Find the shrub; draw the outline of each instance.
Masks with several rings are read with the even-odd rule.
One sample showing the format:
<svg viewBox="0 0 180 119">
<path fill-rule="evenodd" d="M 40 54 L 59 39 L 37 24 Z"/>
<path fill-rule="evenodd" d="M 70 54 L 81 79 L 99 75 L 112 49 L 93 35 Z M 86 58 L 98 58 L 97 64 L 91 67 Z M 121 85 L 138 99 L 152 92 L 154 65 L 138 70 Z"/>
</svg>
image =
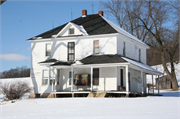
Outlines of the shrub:
<svg viewBox="0 0 180 119">
<path fill-rule="evenodd" d="M 17 99 L 21 98 L 25 93 L 30 93 L 31 89 L 27 83 L 20 81 L 13 81 L 15 82 L 8 83 L 4 83 L 4 85 L 0 85 L 1 90 L 2 94 L 4 94 L 6 98 L 10 100 Z"/>
</svg>

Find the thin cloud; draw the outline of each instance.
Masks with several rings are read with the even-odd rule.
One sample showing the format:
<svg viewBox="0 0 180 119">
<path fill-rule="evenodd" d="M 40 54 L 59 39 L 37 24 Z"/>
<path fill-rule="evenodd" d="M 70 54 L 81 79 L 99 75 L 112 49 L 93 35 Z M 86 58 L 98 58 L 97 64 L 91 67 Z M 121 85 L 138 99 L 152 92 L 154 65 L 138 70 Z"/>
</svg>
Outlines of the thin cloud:
<svg viewBox="0 0 180 119">
<path fill-rule="evenodd" d="M 30 58 L 22 55 L 20 54 L 0 54 L 0 59 L 8 61 L 17 61 L 30 60 Z"/>
</svg>

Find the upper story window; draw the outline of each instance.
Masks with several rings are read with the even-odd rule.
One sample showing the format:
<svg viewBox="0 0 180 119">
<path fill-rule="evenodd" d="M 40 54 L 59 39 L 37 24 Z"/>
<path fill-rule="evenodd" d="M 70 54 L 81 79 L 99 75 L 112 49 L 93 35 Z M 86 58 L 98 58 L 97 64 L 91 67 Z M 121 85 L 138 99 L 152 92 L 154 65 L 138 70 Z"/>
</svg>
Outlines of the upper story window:
<svg viewBox="0 0 180 119">
<path fill-rule="evenodd" d="M 141 61 L 141 49 L 139 49 L 139 61 Z"/>
<path fill-rule="evenodd" d="M 51 44 L 46 44 L 46 56 L 51 56 Z"/>
<path fill-rule="evenodd" d="M 126 56 L 126 45 L 124 41 L 123 44 L 123 55 Z"/>
<path fill-rule="evenodd" d="M 73 42 L 68 42 L 68 61 L 74 61 L 75 57 L 75 43 Z"/>
<path fill-rule="evenodd" d="M 71 35 L 74 34 L 74 28 L 70 28 L 69 31 L 70 36 Z"/>
<path fill-rule="evenodd" d="M 99 40 L 95 40 L 94 43 L 94 54 L 99 54 Z"/>
</svg>

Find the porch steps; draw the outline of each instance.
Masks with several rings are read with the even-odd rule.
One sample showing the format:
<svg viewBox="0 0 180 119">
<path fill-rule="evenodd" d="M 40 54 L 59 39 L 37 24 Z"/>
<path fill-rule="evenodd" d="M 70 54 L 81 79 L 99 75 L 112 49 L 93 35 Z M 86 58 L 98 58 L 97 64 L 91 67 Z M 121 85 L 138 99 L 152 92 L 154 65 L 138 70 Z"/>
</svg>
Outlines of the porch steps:
<svg viewBox="0 0 180 119">
<path fill-rule="evenodd" d="M 87 97 L 97 97 L 104 98 L 105 97 L 107 93 L 105 92 L 90 92 Z"/>
</svg>

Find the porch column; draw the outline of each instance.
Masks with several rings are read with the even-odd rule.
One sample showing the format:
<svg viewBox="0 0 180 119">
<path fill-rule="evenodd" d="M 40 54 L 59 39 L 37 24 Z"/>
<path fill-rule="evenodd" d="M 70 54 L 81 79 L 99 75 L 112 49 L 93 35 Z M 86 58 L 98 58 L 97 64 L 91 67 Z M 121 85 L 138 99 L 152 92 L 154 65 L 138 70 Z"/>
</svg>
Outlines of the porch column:
<svg viewBox="0 0 180 119">
<path fill-rule="evenodd" d="M 93 90 L 93 67 L 91 67 L 91 93 Z"/>
<path fill-rule="evenodd" d="M 152 83 L 153 95 L 154 93 L 154 85 L 153 74 L 152 76 Z"/>
<path fill-rule="evenodd" d="M 143 72 L 141 70 L 141 74 L 142 84 L 142 94 L 144 94 L 144 81 L 143 76 Z"/>
<path fill-rule="evenodd" d="M 120 77 L 119 77 L 118 76 L 118 72 L 119 70 L 117 65 L 116 70 L 116 90 L 118 90 L 118 83 L 117 85 L 118 78 L 120 79 Z"/>
<path fill-rule="evenodd" d="M 54 74 L 55 80 L 55 86 L 54 84 L 55 90 L 53 91 L 56 91 L 57 84 L 58 74 L 58 69 L 54 70 L 57 72 Z"/>
<path fill-rule="evenodd" d="M 125 70 L 126 83 L 126 90 L 127 94 L 126 94 L 128 98 L 129 94 L 129 86 L 128 73 L 128 64 L 125 68 L 126 72 Z"/>
<path fill-rule="evenodd" d="M 71 93 L 73 90 L 73 67 L 71 67 Z"/>
<path fill-rule="evenodd" d="M 159 94 L 159 74 L 158 76 L 158 96 Z"/>
<path fill-rule="evenodd" d="M 48 69 L 48 86 L 50 86 L 50 66 Z"/>
</svg>

